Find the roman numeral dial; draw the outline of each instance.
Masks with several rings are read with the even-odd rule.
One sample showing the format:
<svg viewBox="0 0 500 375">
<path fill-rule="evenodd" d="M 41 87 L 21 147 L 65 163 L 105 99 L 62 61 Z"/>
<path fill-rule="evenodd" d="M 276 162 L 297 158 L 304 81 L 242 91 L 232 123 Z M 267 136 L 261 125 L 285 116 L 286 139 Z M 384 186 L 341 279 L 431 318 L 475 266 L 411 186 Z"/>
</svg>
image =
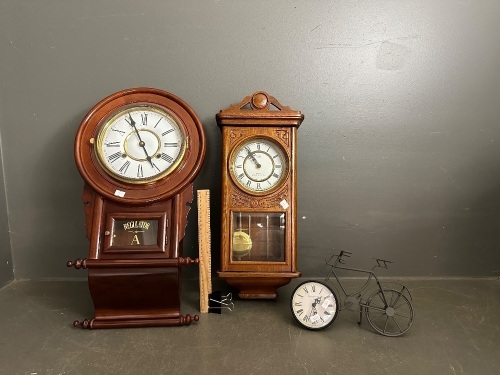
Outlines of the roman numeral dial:
<svg viewBox="0 0 500 375">
<path fill-rule="evenodd" d="M 305 281 L 297 286 L 292 295 L 290 305 L 295 320 L 304 327 L 311 330 L 317 330 L 325 328 L 334 322 L 339 310 L 338 300 L 336 295 L 328 285 L 314 281 Z"/>
<path fill-rule="evenodd" d="M 256 195 L 269 193 L 279 187 L 286 179 L 288 172 L 288 156 L 285 150 L 275 141 L 269 138 L 259 137 L 255 137 L 246 140 L 237 145 L 233 150 L 230 157 L 230 172 L 233 180 L 238 187 L 245 191 Z"/>
<path fill-rule="evenodd" d="M 100 164 L 107 173 L 116 179 L 127 182 L 140 184 L 155 181 L 168 175 L 182 162 L 186 149 L 186 133 L 182 124 L 171 114 L 165 109 L 155 105 L 148 104 L 131 106 L 123 108 L 112 115 L 104 123 L 98 132 L 95 150 Z"/>
</svg>

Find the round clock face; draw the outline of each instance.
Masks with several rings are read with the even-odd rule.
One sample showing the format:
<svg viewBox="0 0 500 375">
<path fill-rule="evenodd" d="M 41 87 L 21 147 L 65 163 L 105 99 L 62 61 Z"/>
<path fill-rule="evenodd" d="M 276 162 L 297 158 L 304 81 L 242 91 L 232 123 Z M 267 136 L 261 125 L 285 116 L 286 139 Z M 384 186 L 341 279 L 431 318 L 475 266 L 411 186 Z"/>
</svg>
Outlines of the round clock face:
<svg viewBox="0 0 500 375">
<path fill-rule="evenodd" d="M 241 188 L 249 193 L 258 194 L 265 194 L 277 188 L 286 178 L 288 171 L 288 158 L 286 153 L 281 146 L 271 139 L 258 137 L 247 140 L 238 145 L 233 151 L 230 160 L 230 169 L 231 175 L 235 183 Z"/>
<path fill-rule="evenodd" d="M 291 299 L 291 308 L 294 318 L 304 327 L 311 330 L 319 330 L 328 327 L 335 319 L 339 311 L 338 300 L 334 292 L 326 285 L 322 283 L 313 281 L 307 281 L 298 285 L 292 294 Z"/>
<path fill-rule="evenodd" d="M 97 134 L 97 143 L 95 148 L 99 162 L 106 172 L 117 179 L 126 182 L 139 184 L 155 181 L 164 177 L 172 172 L 179 164 L 183 157 L 186 147 L 186 135 L 176 119 L 160 107 L 148 104 L 146 105 L 135 105 L 121 109 L 104 122 Z"/>
</svg>

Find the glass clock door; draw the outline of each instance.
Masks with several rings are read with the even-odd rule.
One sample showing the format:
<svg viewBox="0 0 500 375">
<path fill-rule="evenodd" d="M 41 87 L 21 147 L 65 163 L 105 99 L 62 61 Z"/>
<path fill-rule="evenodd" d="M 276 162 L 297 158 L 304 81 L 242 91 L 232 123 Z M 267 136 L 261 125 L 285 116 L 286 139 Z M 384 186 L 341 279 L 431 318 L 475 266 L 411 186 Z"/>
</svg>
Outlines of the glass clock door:
<svg viewBox="0 0 500 375">
<path fill-rule="evenodd" d="M 233 212 L 232 217 L 232 232 L 231 255 L 231 262 L 253 261 L 260 262 L 285 262 L 285 213 L 281 212 Z"/>
</svg>

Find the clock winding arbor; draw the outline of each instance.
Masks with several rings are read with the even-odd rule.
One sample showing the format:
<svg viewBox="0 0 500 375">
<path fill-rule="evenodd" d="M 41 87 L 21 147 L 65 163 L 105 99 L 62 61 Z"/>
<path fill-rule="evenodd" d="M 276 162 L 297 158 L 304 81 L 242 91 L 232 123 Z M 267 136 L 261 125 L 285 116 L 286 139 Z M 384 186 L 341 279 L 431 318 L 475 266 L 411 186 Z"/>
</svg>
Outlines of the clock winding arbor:
<svg viewBox="0 0 500 375">
<path fill-rule="evenodd" d="M 277 289 L 301 275 L 297 270 L 297 241 L 296 208 L 297 204 L 296 159 L 297 130 L 304 118 L 300 111 L 296 111 L 282 105 L 273 97 L 264 92 L 257 92 L 217 114 L 216 118 L 223 135 L 222 162 L 222 211 L 221 264 L 218 276 L 225 279 L 229 284 L 239 289 L 239 297 L 246 299 L 273 299 L 277 297 Z"/>
<path fill-rule="evenodd" d="M 77 167 L 85 182 L 82 199 L 84 204 L 86 232 L 90 245 L 88 258 L 67 262 L 68 267 L 88 269 L 88 283 L 95 310 L 95 318 L 73 323 L 84 328 L 101 328 L 188 325 L 199 317 L 180 314 L 180 268 L 199 261 L 182 257 L 182 246 L 190 204 L 193 199 L 193 181 L 199 172 L 205 156 L 205 137 L 201 123 L 192 109 L 183 101 L 170 93 L 150 88 L 136 88 L 117 92 L 97 103 L 84 118 L 78 130 L 75 141 L 75 159 Z"/>
</svg>

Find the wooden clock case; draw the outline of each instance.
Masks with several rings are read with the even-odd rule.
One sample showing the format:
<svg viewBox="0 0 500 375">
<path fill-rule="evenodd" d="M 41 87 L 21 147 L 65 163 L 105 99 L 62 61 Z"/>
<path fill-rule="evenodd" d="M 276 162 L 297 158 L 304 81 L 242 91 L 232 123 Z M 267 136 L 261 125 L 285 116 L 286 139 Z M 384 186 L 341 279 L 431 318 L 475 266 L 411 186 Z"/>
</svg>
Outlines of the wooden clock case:
<svg viewBox="0 0 500 375">
<path fill-rule="evenodd" d="M 260 91 L 244 98 L 240 103 L 233 105 L 217 114 L 216 119 L 223 136 L 222 155 L 223 169 L 222 178 L 222 217 L 221 240 L 221 266 L 217 276 L 225 279 L 229 284 L 239 289 L 239 297 L 245 299 L 274 299 L 278 296 L 277 289 L 289 283 L 292 279 L 301 276 L 297 269 L 297 239 L 296 209 L 297 205 L 296 158 L 297 130 L 304 117 L 300 112 L 281 105 L 275 98 L 264 92 Z M 238 144 L 255 137 L 270 139 L 280 145 L 285 152 L 289 163 L 288 174 L 284 181 L 275 189 L 268 193 L 257 194 L 240 189 L 232 179 L 229 171 L 231 154 Z M 283 259 L 276 261 L 235 259 L 232 255 L 232 235 L 234 231 L 232 217 L 235 212 L 254 213 L 281 213 L 285 215 L 284 250 Z"/>
<path fill-rule="evenodd" d="M 195 113 L 185 102 L 170 93 L 150 88 L 135 88 L 118 92 L 102 100 L 92 108 L 82 121 L 75 139 L 75 159 L 77 167 L 85 182 L 82 199 L 84 204 L 86 235 L 90 243 L 88 258 L 67 262 L 68 267 L 88 269 L 89 288 L 95 310 L 95 318 L 80 322 L 75 320 L 74 325 L 86 328 L 104 328 L 185 325 L 199 318 L 180 314 L 180 267 L 199 262 L 182 256 L 182 246 L 188 215 L 193 197 L 193 181 L 199 172 L 205 156 L 205 138 L 202 125 Z M 177 168 L 167 176 L 146 184 L 136 184 L 120 181 L 107 174 L 99 163 L 93 149 L 97 133 L 105 120 L 117 110 L 136 104 L 152 104 L 162 107 L 180 123 L 188 139 L 188 146 L 184 156 Z M 119 223 L 130 221 L 131 225 L 139 225 L 142 219 L 155 224 L 157 235 L 145 246 L 131 246 L 113 243 L 113 235 Z"/>
</svg>

